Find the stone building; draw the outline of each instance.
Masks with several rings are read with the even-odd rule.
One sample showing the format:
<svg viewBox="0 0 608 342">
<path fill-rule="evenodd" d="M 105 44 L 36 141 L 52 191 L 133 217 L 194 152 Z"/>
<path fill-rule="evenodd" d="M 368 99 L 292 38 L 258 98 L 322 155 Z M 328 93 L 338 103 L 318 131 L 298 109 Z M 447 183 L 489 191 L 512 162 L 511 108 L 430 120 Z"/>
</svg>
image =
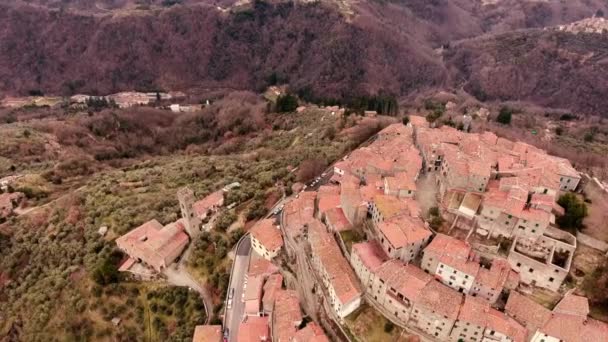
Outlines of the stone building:
<svg viewBox="0 0 608 342">
<path fill-rule="evenodd" d="M 251 244 L 256 253 L 266 259 L 270 260 L 277 256 L 283 245 L 283 241 L 281 233 L 279 229 L 275 227 L 273 219 L 264 219 L 255 224 L 250 231 L 251 237 Z"/>
<path fill-rule="evenodd" d="M 171 264 L 174 260 L 178 258 L 188 243 L 189 239 L 185 231 L 185 225 L 182 220 L 169 224 L 163 227 L 157 220 L 151 220 L 125 234 L 116 240 L 117 247 L 127 254 L 133 259 L 138 262 L 142 262 L 152 267 L 158 272 L 160 272 Z"/>
<path fill-rule="evenodd" d="M 574 236 L 566 232 L 553 228 L 545 230 L 545 234 L 537 238 L 517 237 L 514 241 L 508 256 L 508 261 L 514 271 L 519 273 L 522 283 L 545 288 L 554 291 L 558 291 L 569 272 L 574 254 L 577 244 Z"/>
</svg>

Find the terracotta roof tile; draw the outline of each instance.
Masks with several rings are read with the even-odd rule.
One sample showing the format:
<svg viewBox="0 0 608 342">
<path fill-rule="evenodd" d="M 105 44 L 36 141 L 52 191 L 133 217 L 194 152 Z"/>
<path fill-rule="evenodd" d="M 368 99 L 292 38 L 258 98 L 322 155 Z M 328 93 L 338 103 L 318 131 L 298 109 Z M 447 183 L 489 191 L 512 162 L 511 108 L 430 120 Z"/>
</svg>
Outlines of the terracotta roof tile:
<svg viewBox="0 0 608 342">
<path fill-rule="evenodd" d="M 264 219 L 259 221 L 251 228 L 250 232 L 253 237 L 257 240 L 265 247 L 269 250 L 275 250 L 283 246 L 283 241 L 281 233 L 279 229 L 275 227 L 274 223 L 274 219 Z"/>
<path fill-rule="evenodd" d="M 368 270 L 373 271 L 384 263 L 388 258 L 378 243 L 374 241 L 369 241 L 367 242 L 357 243 L 352 245 L 352 253 L 357 255 Z"/>
<path fill-rule="evenodd" d="M 181 220 L 171 223 L 164 227 L 156 220 L 151 220 L 136 228 L 115 240 L 117 245 L 128 253 L 131 257 L 140 259 L 153 267 L 158 271 L 165 265 L 165 260 L 169 263 L 174 260 L 167 260 L 185 248 L 189 240 L 188 235 L 184 232 L 185 228 Z"/>
<path fill-rule="evenodd" d="M 296 334 L 297 328 L 302 321 L 302 315 L 300 309 L 299 301 L 297 293 L 293 290 L 280 290 L 277 294 L 273 318 L 273 325 L 272 329 L 273 333 L 273 341 L 282 342 L 289 342 Z"/>
<path fill-rule="evenodd" d="M 195 329 L 192 342 L 221 342 L 223 334 L 222 333 L 222 329 L 221 325 L 197 325 Z"/>
<path fill-rule="evenodd" d="M 508 315 L 516 320 L 523 325 L 530 331 L 534 332 L 544 324 L 551 316 L 551 311 L 532 300 L 514 291 L 511 291 L 505 307 L 505 311 Z"/>
<path fill-rule="evenodd" d="M 237 342 L 258 342 L 265 341 L 269 340 L 269 332 L 268 317 L 261 317 L 251 316 L 246 318 L 244 322 L 240 323 L 237 338 Z"/>
<path fill-rule="evenodd" d="M 416 304 L 428 310 L 431 310 L 452 320 L 456 320 L 458 315 L 461 304 L 463 299 L 461 294 L 446 286 L 437 281 L 433 280 L 428 283 L 421 291 L 416 301 Z"/>
<path fill-rule="evenodd" d="M 337 296 L 342 303 L 347 303 L 362 295 L 359 282 L 349 264 L 342 254 L 333 236 L 329 233 L 321 222 L 317 221 L 309 224 L 309 239 L 313 254 L 318 257 L 322 266 L 328 274 L 329 280 Z"/>
</svg>

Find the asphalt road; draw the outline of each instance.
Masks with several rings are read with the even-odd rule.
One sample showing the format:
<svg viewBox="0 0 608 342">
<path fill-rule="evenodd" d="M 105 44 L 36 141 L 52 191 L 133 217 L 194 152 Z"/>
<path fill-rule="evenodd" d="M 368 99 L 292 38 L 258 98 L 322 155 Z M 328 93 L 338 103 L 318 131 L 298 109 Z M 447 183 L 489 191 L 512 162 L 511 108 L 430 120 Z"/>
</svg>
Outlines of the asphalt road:
<svg viewBox="0 0 608 342">
<path fill-rule="evenodd" d="M 230 294 L 231 288 L 234 288 L 234 295 L 233 295 L 231 308 L 226 310 L 226 320 L 224 323 L 224 327 L 229 329 L 229 342 L 236 342 L 237 340 L 239 324 L 241 323 L 244 313 L 245 306 L 242 300 L 242 296 L 244 292 L 244 286 L 245 278 L 247 274 L 251 250 L 251 243 L 250 236 L 246 234 L 241 241 L 236 250 L 231 279 L 228 290 Z"/>
</svg>

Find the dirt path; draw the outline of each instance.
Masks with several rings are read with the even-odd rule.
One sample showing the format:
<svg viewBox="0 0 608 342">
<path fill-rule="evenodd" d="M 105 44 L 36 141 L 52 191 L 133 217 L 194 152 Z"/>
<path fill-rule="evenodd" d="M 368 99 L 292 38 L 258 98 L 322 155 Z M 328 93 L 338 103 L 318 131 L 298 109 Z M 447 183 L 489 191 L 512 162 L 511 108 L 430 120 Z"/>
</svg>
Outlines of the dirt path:
<svg viewBox="0 0 608 342">
<path fill-rule="evenodd" d="M 420 206 L 422 211 L 422 215 L 426 215 L 431 207 L 437 206 L 437 195 L 438 189 L 436 183 L 436 173 L 426 173 L 420 175 L 416 183 L 417 188 L 416 195 L 416 200 Z"/>
</svg>

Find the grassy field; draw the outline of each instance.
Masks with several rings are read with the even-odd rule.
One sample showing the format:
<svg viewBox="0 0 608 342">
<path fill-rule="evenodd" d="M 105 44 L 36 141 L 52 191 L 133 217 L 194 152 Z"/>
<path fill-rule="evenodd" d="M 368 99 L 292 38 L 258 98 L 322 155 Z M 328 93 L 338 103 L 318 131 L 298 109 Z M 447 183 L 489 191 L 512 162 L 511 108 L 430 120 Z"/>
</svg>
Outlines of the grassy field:
<svg viewBox="0 0 608 342">
<path fill-rule="evenodd" d="M 359 340 L 362 342 L 375 342 L 386 341 L 403 342 L 410 341 L 412 336 L 403 329 L 394 325 L 383 316 L 371 307 L 365 304 L 358 309 L 346 318 L 346 324 L 351 333 Z"/>
<path fill-rule="evenodd" d="M 161 305 L 147 296 L 153 285 L 138 282 L 122 281 L 105 285 L 95 285 L 90 276 L 114 254 L 115 246 L 113 240 L 100 237 L 96 232 L 103 224 L 110 228 L 109 236 L 116 237 L 151 219 L 156 219 L 165 224 L 175 220 L 180 216 L 175 192 L 182 186 L 190 186 L 199 198 L 237 180 L 242 186 L 225 194 L 227 203 L 245 203 L 238 209 L 247 214 L 254 203 L 263 203 L 270 191 L 289 187 L 299 176 L 289 171 L 306 159 L 322 159 L 326 165 L 339 158 L 355 146 L 352 135 L 340 134 L 345 122 L 318 109 L 296 114 L 270 114 L 268 120 L 273 126 L 247 136 L 228 139 L 205 154 L 193 148 L 168 155 L 144 157 L 124 167 L 107 167 L 76 179 L 83 186 L 77 193 L 65 187 L 59 196 L 56 188 L 34 171 L 28 177 L 28 184 L 48 187 L 48 201 L 60 197 L 43 208 L 23 216 L 10 218 L 1 228 L 11 235 L 0 235 L 0 248 L 4 254 L 0 261 L 0 274 L 11 281 L 0 289 L 0 316 L 8 318 L 0 321 L 0 335 L 14 330 L 26 341 L 117 340 L 139 340 L 154 341 L 191 338 L 192 325 L 201 319 L 189 303 L 185 313 L 175 306 Z M 195 259 L 189 265 L 202 280 L 220 293 L 225 276 L 213 270 L 215 266 L 224 267 L 230 265 L 225 256 L 217 260 Z M 217 232 L 225 240 L 224 250 L 230 249 L 231 233 Z M 122 322 L 117 328 L 108 321 L 115 316 L 121 318 Z M 204 255 L 211 244 L 202 243 L 198 255 Z M 61 186 L 76 181 L 71 178 L 65 178 Z"/>
</svg>

